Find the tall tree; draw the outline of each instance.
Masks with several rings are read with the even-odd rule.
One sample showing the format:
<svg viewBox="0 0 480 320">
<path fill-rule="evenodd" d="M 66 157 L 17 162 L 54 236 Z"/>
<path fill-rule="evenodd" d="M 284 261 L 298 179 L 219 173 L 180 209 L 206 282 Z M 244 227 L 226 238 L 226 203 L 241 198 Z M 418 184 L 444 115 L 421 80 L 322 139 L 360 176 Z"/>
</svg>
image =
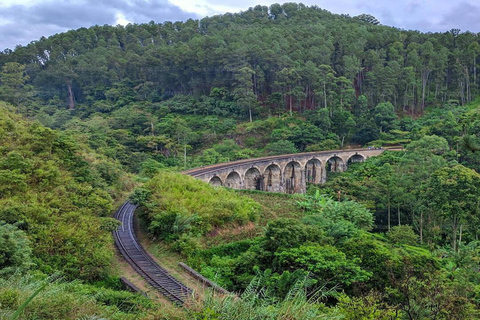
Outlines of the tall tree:
<svg viewBox="0 0 480 320">
<path fill-rule="evenodd" d="M 472 170 L 461 165 L 457 165 L 452 167 L 445 167 L 434 172 L 430 178 L 426 192 L 426 200 L 428 205 L 432 206 L 451 228 L 451 236 L 452 248 L 456 253 L 459 244 L 462 240 L 462 230 L 465 223 L 471 218 L 477 216 L 480 212 L 480 174 Z"/>
<path fill-rule="evenodd" d="M 257 100 L 253 90 L 254 90 L 253 77 L 256 73 L 250 67 L 246 66 L 239 69 L 235 74 L 235 83 L 234 96 L 238 103 L 243 106 L 247 107 L 249 119 L 250 123 L 253 121 L 252 112 L 252 108 L 257 102 Z"/>
</svg>

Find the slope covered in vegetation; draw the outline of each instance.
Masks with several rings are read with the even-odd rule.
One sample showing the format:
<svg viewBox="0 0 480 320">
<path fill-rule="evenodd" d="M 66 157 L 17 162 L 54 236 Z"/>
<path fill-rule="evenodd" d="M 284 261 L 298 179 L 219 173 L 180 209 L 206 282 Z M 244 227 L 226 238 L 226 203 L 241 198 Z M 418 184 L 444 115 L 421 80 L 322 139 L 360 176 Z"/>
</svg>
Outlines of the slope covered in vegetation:
<svg viewBox="0 0 480 320">
<path fill-rule="evenodd" d="M 30 122 L 13 113 L 13 107 L 0 101 L 0 302 L 0 318 L 8 318 L 39 288 L 46 286 L 22 314 L 22 319 L 72 319 L 87 316 L 103 315 L 113 319 L 136 319 L 153 306 L 148 300 L 131 293 L 122 291 L 118 277 L 112 268 L 114 249 L 111 231 L 119 225 L 114 219 L 110 218 L 116 198 L 133 187 L 128 176 L 121 169 L 119 165 L 96 154 L 73 138 L 45 127 L 36 122 Z M 97 285 L 85 285 L 86 281 Z"/>
<path fill-rule="evenodd" d="M 117 166 L 101 158 L 93 159 L 88 163 L 74 140 L 36 123 L 26 122 L 12 112 L 3 104 L 0 110 L 0 142 L 1 146 L 0 177 L 0 220 L 14 225 L 27 234 L 30 242 L 34 244 L 32 262 L 39 268 L 47 272 L 60 268 L 72 278 L 98 279 L 106 274 L 112 258 L 110 230 L 115 224 L 109 216 L 113 208 L 113 199 L 109 192 L 116 191 L 114 183 L 121 187 L 119 179 L 122 174 Z M 28 260 L 22 259 L 24 264 L 28 264 Z M 106 179 L 115 179 L 107 182 Z"/>
<path fill-rule="evenodd" d="M 311 186 L 308 195 L 263 195 L 259 193 L 243 192 L 243 197 L 254 196 L 257 202 L 268 204 L 273 196 L 297 205 L 298 210 L 290 217 L 273 217 L 264 206 L 260 206 L 258 225 L 244 229 L 235 224 L 225 225 L 223 229 L 206 233 L 199 225 L 213 224 L 215 217 L 199 215 L 192 219 L 184 219 L 197 213 L 195 206 L 168 206 L 168 203 L 182 203 L 189 198 L 187 194 L 203 185 L 201 192 L 195 194 L 199 201 L 208 209 L 217 201 L 208 196 L 224 190 L 184 177 L 161 173 L 136 194 L 142 196 L 140 216 L 152 237 L 158 237 L 203 274 L 228 289 L 241 294 L 241 300 L 211 297 L 192 310 L 199 310 L 198 319 L 217 316 L 235 319 L 252 319 L 285 317 L 295 319 L 358 319 L 359 315 L 368 319 L 449 318 L 468 319 L 478 317 L 478 254 L 480 247 L 476 239 L 480 174 L 455 162 L 448 163 L 444 156 L 432 153 L 431 148 L 446 146 L 446 141 L 438 137 L 427 136 L 410 144 L 405 152 L 387 152 L 334 177 L 325 186 Z M 411 171 L 405 165 L 422 155 L 427 156 L 428 168 L 419 161 L 419 172 Z M 395 179 L 395 169 L 404 167 L 403 181 L 387 185 L 383 182 Z M 395 210 L 394 218 L 384 212 L 388 195 Z M 404 181 L 411 181 L 409 192 L 398 199 Z M 344 191 L 341 199 L 334 200 L 327 194 L 334 190 Z M 166 205 L 158 201 L 165 194 Z M 169 177 L 169 181 L 158 184 L 165 177 Z M 397 220 L 397 206 L 401 207 Z M 175 179 L 184 180 L 177 185 Z M 264 226 L 265 216 L 270 217 Z"/>
<path fill-rule="evenodd" d="M 0 131 L 0 311 L 10 315 L 31 292 L 37 280 L 60 270 L 68 280 L 79 279 L 97 284 L 55 284 L 27 313 L 30 318 L 47 317 L 64 318 L 98 314 L 120 319 L 161 317 L 148 302 L 128 294 L 109 291 L 118 284 L 110 269 L 113 246 L 110 232 L 117 224 L 109 217 L 116 203 L 135 186 L 131 174 L 145 184 L 134 193 L 147 232 L 177 251 L 200 272 L 242 295 L 242 299 L 208 297 L 177 314 L 169 313 L 163 318 L 344 319 L 371 318 L 375 319 L 478 318 L 479 293 L 478 224 L 480 125 L 477 66 L 480 53 L 479 35 L 454 29 L 444 33 L 421 33 L 372 24 L 372 19 L 334 15 L 315 6 L 288 3 L 254 7 L 244 12 L 186 21 L 83 28 L 34 41 L 29 45 L 0 53 L 0 101 Z M 295 197 L 220 190 L 169 171 L 166 167 L 192 167 L 263 155 L 342 148 L 352 145 L 394 145 L 406 145 L 405 151 L 383 155 L 349 167 L 348 172 L 330 175 L 324 186 L 310 186 L 308 195 Z M 87 302 L 77 314 L 55 306 L 76 305 L 81 298 Z M 64 300 L 46 299 L 56 290 L 66 293 Z M 12 273 L 31 274 L 24 282 Z"/>
<path fill-rule="evenodd" d="M 410 116 L 419 117 L 429 108 L 463 105 L 474 99 L 478 92 L 479 83 L 476 68 L 479 52 L 478 35 L 454 29 L 444 33 L 421 33 L 372 24 L 371 20 L 332 14 L 315 6 L 307 7 L 301 4 L 288 3 L 281 5 L 257 6 L 244 12 L 173 23 L 130 24 L 126 26 L 97 26 L 75 30 L 34 41 L 30 44 L 0 54 L 0 98 L 14 103 L 20 112 L 52 128 L 60 128 L 82 135 L 91 148 L 119 161 L 131 171 L 140 172 L 144 161 L 151 160 L 146 166 L 192 166 L 250 157 L 261 154 L 337 148 L 349 144 L 408 142 L 413 136 Z M 243 121 L 257 121 L 245 125 Z"/>
</svg>

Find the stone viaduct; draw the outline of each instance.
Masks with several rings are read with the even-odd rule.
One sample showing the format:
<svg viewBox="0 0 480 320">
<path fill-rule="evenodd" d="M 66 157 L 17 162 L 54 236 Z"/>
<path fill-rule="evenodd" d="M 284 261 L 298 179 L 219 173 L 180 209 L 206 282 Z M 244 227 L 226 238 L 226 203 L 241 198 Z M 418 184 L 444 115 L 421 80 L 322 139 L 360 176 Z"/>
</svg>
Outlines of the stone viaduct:
<svg viewBox="0 0 480 320">
<path fill-rule="evenodd" d="M 361 162 L 370 157 L 381 154 L 385 149 L 371 149 L 364 149 L 335 150 L 292 154 L 242 160 L 183 171 L 187 174 L 216 186 L 223 186 L 238 189 L 246 189 L 285 193 L 305 193 L 307 182 L 317 184 L 326 182 L 327 172 L 344 172 L 351 163 Z"/>
</svg>

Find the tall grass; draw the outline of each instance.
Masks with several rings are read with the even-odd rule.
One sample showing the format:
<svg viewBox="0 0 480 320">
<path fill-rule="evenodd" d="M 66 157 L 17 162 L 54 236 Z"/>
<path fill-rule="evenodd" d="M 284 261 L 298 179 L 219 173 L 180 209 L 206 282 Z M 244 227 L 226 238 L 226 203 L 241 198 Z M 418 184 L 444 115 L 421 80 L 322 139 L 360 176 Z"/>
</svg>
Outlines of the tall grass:
<svg viewBox="0 0 480 320">
<path fill-rule="evenodd" d="M 233 225 L 244 224 L 249 221 L 253 221 L 258 217 L 260 206 L 250 198 L 239 196 L 231 191 L 223 188 L 216 188 L 206 183 L 182 174 L 166 171 L 161 171 L 143 187 L 150 191 L 149 199 L 142 204 L 147 211 L 148 219 L 152 221 L 159 220 L 164 233 L 189 232 L 204 234 L 216 227 L 233 224 Z M 165 230 L 165 220 L 171 220 L 172 227 Z M 178 224 L 181 228 L 175 228 Z"/>
<path fill-rule="evenodd" d="M 305 282 L 307 278 L 298 281 L 291 290 L 284 300 L 278 301 L 271 296 L 262 286 L 262 281 L 260 275 L 253 279 L 240 298 L 233 295 L 220 297 L 211 292 L 205 295 L 205 299 L 195 305 L 190 306 L 189 314 L 192 319 L 213 320 L 213 319 L 238 320 L 277 320 L 281 319 L 302 320 L 338 320 L 344 317 L 335 309 L 331 309 L 314 299 L 307 298 L 304 289 Z M 317 296 L 322 296 L 320 292 Z"/>
<path fill-rule="evenodd" d="M 79 282 L 65 282 L 61 280 L 56 280 L 56 277 L 46 279 L 31 275 L 20 276 L 16 275 L 6 279 L 0 279 L 0 319 L 24 319 L 28 320 L 32 319 L 116 319 L 120 320 L 141 319 L 146 316 L 145 311 L 151 308 L 149 300 L 141 296 L 127 292 L 123 292 L 83 285 Z"/>
</svg>

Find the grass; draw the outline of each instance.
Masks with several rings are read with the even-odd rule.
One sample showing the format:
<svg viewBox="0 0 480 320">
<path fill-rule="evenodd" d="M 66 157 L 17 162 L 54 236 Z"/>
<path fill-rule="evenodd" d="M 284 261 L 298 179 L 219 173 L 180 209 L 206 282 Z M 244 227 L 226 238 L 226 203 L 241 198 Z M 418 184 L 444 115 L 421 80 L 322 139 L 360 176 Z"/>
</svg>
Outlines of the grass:
<svg viewBox="0 0 480 320">
<path fill-rule="evenodd" d="M 241 240 L 254 238 L 262 235 L 265 227 L 269 222 L 281 218 L 292 218 L 299 219 L 303 217 L 305 213 L 295 204 L 298 199 L 298 195 L 294 195 L 250 190 L 234 190 L 235 194 L 243 197 L 250 198 L 260 205 L 257 221 L 244 224 L 233 225 L 231 224 L 224 227 L 215 228 L 205 235 L 202 240 L 204 247 L 215 246 Z"/>
<path fill-rule="evenodd" d="M 249 197 L 261 205 L 261 210 L 258 225 L 265 226 L 269 221 L 281 218 L 294 218 L 298 219 L 303 217 L 304 213 L 296 204 L 299 195 L 294 195 L 286 194 L 244 190 L 237 190 L 236 192 L 244 196 Z"/>
</svg>

